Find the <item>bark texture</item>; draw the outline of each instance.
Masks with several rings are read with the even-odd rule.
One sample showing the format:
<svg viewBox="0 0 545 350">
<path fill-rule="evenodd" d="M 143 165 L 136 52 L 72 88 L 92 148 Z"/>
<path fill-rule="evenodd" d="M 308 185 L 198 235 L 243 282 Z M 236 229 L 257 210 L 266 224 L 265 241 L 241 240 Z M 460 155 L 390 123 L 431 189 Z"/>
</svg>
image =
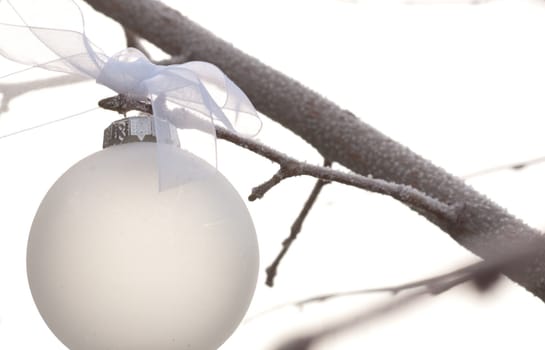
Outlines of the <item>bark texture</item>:
<svg viewBox="0 0 545 350">
<path fill-rule="evenodd" d="M 208 61 L 218 66 L 238 85 L 245 91 L 259 111 L 293 131 L 313 146 L 327 159 L 337 162 L 358 173 L 413 187 L 445 203 L 464 205 L 456 222 L 422 210 L 418 211 L 470 251 L 485 259 L 495 257 L 523 245 L 545 247 L 540 232 L 528 226 L 454 176 L 437 167 L 363 122 L 347 111 L 283 74 L 265 65 L 222 40 L 174 10 L 154 0 L 85 0 L 95 9 L 113 18 L 126 28 L 174 56 L 179 55 L 188 59 Z M 545 302 L 545 248 L 541 248 L 528 261 L 507 270 L 505 274 Z"/>
</svg>

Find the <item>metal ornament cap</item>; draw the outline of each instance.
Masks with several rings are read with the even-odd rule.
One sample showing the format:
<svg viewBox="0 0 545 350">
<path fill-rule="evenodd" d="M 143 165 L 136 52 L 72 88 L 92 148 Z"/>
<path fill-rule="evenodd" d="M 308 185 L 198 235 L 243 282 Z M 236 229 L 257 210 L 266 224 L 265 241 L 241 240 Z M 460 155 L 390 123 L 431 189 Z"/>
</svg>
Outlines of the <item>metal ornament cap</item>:
<svg viewBox="0 0 545 350">
<path fill-rule="evenodd" d="M 157 137 L 153 117 L 151 116 L 139 115 L 141 116 L 129 117 L 112 122 L 104 131 L 103 144 L 103 148 L 107 148 L 111 146 L 135 142 L 157 142 Z M 178 146 L 180 145 L 176 129 L 173 125 L 170 125 L 170 130 L 169 137 L 166 143 Z"/>
</svg>

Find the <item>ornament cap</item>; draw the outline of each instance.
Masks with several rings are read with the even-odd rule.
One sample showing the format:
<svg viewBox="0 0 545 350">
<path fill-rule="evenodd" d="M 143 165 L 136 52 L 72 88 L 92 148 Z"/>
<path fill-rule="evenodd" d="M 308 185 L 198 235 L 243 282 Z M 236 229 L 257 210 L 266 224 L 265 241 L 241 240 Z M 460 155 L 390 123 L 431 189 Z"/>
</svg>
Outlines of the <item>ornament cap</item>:
<svg viewBox="0 0 545 350">
<path fill-rule="evenodd" d="M 112 122 L 104 131 L 103 144 L 103 148 L 107 148 L 111 146 L 135 142 L 157 142 L 157 134 L 153 117 L 142 115 L 140 116 L 128 117 Z M 179 142 L 175 126 L 169 125 L 171 130 L 169 131 L 170 138 L 166 143 L 179 145 Z"/>
</svg>

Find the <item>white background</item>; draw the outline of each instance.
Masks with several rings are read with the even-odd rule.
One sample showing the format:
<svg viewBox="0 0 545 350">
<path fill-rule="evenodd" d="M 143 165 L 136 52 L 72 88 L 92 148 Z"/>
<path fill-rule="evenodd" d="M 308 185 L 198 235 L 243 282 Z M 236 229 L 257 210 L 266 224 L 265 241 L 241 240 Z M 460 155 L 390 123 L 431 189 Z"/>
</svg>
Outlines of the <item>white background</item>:
<svg viewBox="0 0 545 350">
<path fill-rule="evenodd" d="M 537 1 L 495 0 L 472 6 L 461 1 L 441 2 L 428 1 L 411 5 L 397 1 L 276 0 L 260 1 L 170 0 L 172 6 L 241 49 L 298 80 L 351 111 L 370 124 L 456 175 L 462 175 L 493 166 L 545 155 L 544 123 L 545 59 L 545 8 Z M 392 199 L 333 184 L 326 188 L 305 224 L 303 232 L 282 264 L 275 288 L 265 287 L 263 272 L 247 319 L 221 349 L 269 349 L 290 334 L 296 334 L 306 327 L 317 327 L 340 315 L 363 310 L 391 296 L 366 296 L 310 306 L 302 310 L 290 306 L 258 317 L 254 315 L 277 305 L 322 293 L 402 283 L 444 272 L 476 259 L 437 228 Z M 27 236 L 34 213 L 47 189 L 70 165 L 101 147 L 102 130 L 116 117 L 113 113 L 99 112 L 0 140 L 0 349 L 64 349 L 40 319 L 28 291 L 24 262 Z M 545 309 L 542 302 L 504 278 L 493 291 L 481 296 L 465 285 L 444 295 L 431 298 L 398 313 L 318 345 L 319 349 L 388 349 L 396 347 L 457 349 L 462 348 L 541 349 Z M 66 87 L 37 91 L 13 100 L 9 113 L 0 114 L 0 135 L 31 125 L 91 108 L 98 99 L 112 94 L 90 82 Z M 248 203 L 259 235 L 262 270 L 272 261 L 315 181 L 302 178 L 285 181 L 258 202 Z M 545 229 L 543 210 L 545 165 L 538 165 L 519 172 L 505 171 L 469 180 L 470 184 L 533 226 Z M 220 150 L 221 170 L 244 196 L 276 171 L 275 165 L 234 146 L 221 143 Z M 264 117 L 264 128 L 258 139 L 311 164 L 322 162 L 316 152 L 297 137 Z M 88 35 L 107 52 L 113 53 L 123 48 L 123 35 L 116 24 L 82 5 L 86 16 Z M 19 68 L 2 59 L 0 63 L 0 76 Z"/>
</svg>

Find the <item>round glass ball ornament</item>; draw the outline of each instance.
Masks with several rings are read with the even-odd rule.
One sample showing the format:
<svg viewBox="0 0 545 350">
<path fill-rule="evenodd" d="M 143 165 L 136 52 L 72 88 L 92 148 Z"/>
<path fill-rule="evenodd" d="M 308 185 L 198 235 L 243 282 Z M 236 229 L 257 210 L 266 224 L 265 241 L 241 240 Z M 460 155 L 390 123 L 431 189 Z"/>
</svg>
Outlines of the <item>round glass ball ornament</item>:
<svg viewBox="0 0 545 350">
<path fill-rule="evenodd" d="M 158 192 L 157 144 L 152 142 L 131 142 L 109 147 L 82 160 L 70 168 L 52 187 L 43 200 L 33 221 L 27 248 L 27 273 L 32 296 L 43 319 L 54 334 L 71 350 L 174 350 L 185 349 L 216 350 L 234 331 L 245 314 L 254 292 L 258 269 L 258 246 L 254 227 L 244 202 L 229 182 L 206 162 L 177 147 L 166 154 L 173 165 L 201 167 L 206 176 L 166 191 Z"/>
</svg>

